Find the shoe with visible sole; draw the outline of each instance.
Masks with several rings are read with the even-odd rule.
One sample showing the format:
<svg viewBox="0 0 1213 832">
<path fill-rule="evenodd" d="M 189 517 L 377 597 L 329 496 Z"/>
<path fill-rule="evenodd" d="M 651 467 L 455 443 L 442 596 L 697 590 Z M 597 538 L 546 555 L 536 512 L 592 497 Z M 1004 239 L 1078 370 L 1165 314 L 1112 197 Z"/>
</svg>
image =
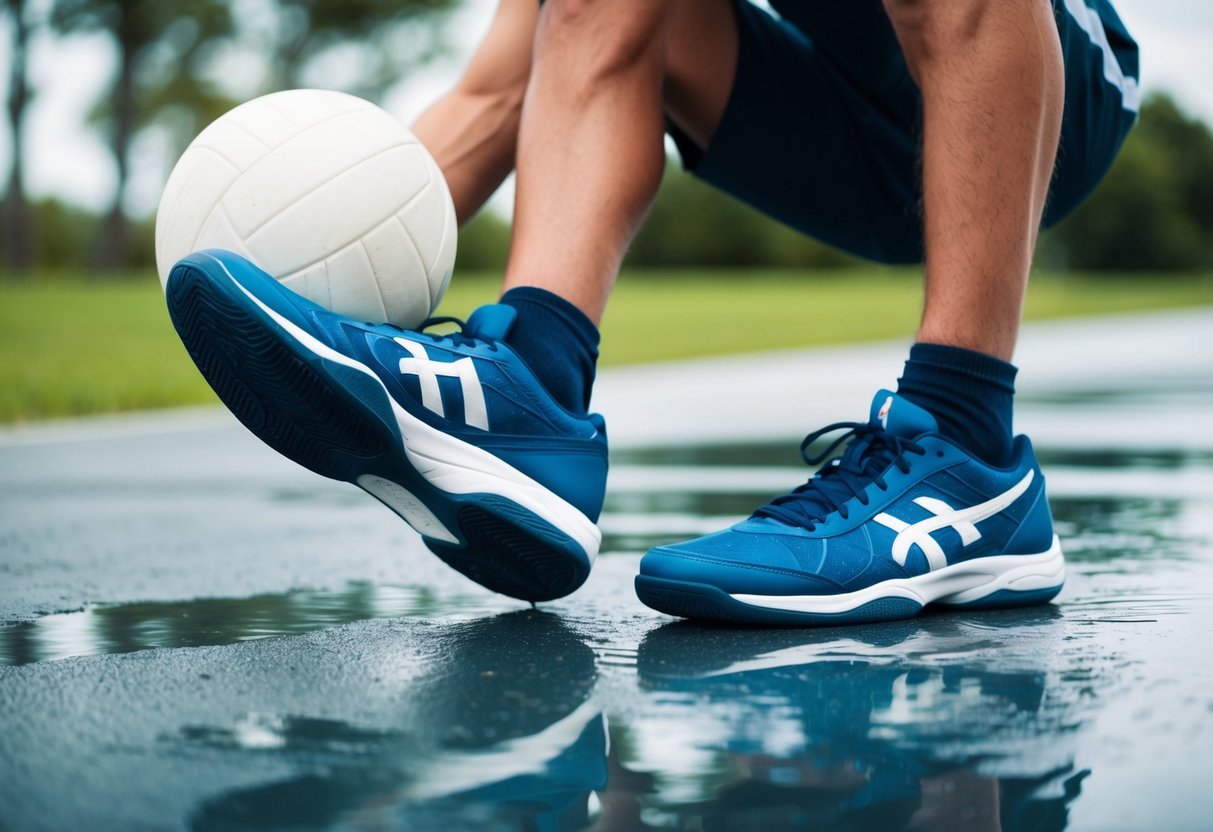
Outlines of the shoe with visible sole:
<svg viewBox="0 0 1213 832">
<path fill-rule="evenodd" d="M 388 506 L 420 533 L 427 547 L 452 567 L 491 590 L 533 602 L 563 597 L 581 585 L 588 575 L 602 537 L 596 525 L 602 504 L 607 470 L 606 426 L 599 415 L 576 416 L 558 405 L 503 340 L 514 320 L 514 309 L 499 305 L 480 307 L 456 333 L 438 335 L 361 322 L 330 312 L 298 295 L 242 257 L 222 250 L 205 250 L 186 257 L 173 267 L 166 288 L 170 317 L 187 350 L 210 385 L 241 422 L 269 446 L 320 475 L 355 484 Z"/>
<path fill-rule="evenodd" d="M 930 604 L 972 609 L 1024 606 L 1047 602 L 1061 590 L 1066 572 L 1045 494 L 1045 483 L 1028 438 L 1020 436 L 1013 441 L 1013 463 L 1005 469 L 988 466 L 938 434 L 934 417 L 916 405 L 885 390 L 876 394 L 868 423 L 838 423 L 808 436 L 801 447 L 807 463 L 818 464 L 850 437 L 842 456 L 824 465 L 809 482 L 778 498 L 729 529 L 694 540 L 655 548 L 644 556 L 634 585 L 642 603 L 675 616 L 772 625 L 828 625 L 908 618 Z M 847 430 L 820 456 L 807 455 L 812 442 L 835 430 Z"/>
</svg>

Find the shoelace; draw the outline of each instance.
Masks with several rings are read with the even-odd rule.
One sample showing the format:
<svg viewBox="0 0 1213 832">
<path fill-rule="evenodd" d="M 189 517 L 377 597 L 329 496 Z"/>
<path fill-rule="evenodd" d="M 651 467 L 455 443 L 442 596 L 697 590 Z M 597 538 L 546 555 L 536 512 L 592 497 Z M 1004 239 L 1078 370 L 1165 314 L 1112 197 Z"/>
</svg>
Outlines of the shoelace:
<svg viewBox="0 0 1213 832">
<path fill-rule="evenodd" d="M 838 422 L 811 433 L 801 442 L 801 456 L 809 466 L 817 465 L 828 459 L 843 442 L 850 440 L 842 455 L 824 465 L 804 484 L 755 511 L 752 517 L 768 517 L 793 526 L 801 526 L 811 531 L 835 511 L 848 518 L 847 501 L 856 496 L 865 507 L 869 502 L 864 489 L 873 482 L 882 490 L 888 488 L 882 474 L 893 463 L 904 474 L 910 467 L 905 457 L 908 452 L 924 456 L 925 450 L 912 440 L 888 433 L 878 421 L 866 422 Z M 819 439 L 838 430 L 846 430 L 821 453 L 811 456 L 807 450 Z"/>
<path fill-rule="evenodd" d="M 468 334 L 467 324 L 464 320 L 454 316 L 433 316 L 425 320 L 412 331 L 425 334 L 439 341 L 448 340 L 457 346 L 475 346 L 480 340 Z M 458 329 L 448 332 L 428 332 L 432 327 L 453 324 Z M 399 329 L 406 334 L 408 331 L 390 324 L 395 329 Z"/>
</svg>

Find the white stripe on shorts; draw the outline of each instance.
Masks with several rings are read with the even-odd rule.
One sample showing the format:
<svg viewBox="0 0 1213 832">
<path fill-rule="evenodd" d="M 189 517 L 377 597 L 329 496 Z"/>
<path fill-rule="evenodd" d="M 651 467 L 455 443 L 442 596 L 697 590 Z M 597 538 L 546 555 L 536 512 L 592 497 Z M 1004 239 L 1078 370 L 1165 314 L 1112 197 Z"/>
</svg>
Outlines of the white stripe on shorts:
<svg viewBox="0 0 1213 832">
<path fill-rule="evenodd" d="M 1098 12 L 1085 4 L 1082 0 L 1065 0 L 1066 10 L 1082 29 L 1086 32 L 1093 44 L 1099 47 L 1102 53 L 1103 73 L 1106 80 L 1121 92 L 1123 108 L 1132 112 L 1138 112 L 1141 98 L 1137 79 L 1125 74 L 1118 62 L 1108 39 Z"/>
</svg>

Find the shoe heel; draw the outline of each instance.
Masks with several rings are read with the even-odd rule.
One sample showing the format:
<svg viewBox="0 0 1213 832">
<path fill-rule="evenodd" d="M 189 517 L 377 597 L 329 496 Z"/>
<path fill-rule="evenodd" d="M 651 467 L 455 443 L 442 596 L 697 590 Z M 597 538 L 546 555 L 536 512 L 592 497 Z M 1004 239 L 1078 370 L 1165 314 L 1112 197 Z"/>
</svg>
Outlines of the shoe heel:
<svg viewBox="0 0 1213 832">
<path fill-rule="evenodd" d="M 1058 538 L 1054 535 L 1051 547 L 1043 553 L 1023 555 L 1006 555 L 979 559 L 963 566 L 972 570 L 968 578 L 961 580 L 970 584 L 965 588 L 935 599 L 932 603 L 954 609 L 1002 609 L 1043 604 L 1053 599 L 1063 588 L 1065 579 L 1065 563 Z"/>
<path fill-rule="evenodd" d="M 426 537 L 425 542 L 429 549 L 454 569 L 491 590 L 530 602 L 548 601 L 568 595 L 582 585 L 590 573 L 591 559 L 575 540 L 512 502 L 492 495 L 480 495 L 475 502 L 469 502 L 460 507 L 456 516 L 462 543 L 453 543 Z"/>
<path fill-rule="evenodd" d="M 1054 587 L 1029 591 L 999 590 L 979 599 L 962 602 L 941 601 L 935 602 L 954 610 L 991 610 L 1015 608 L 1045 604 L 1052 600 L 1064 586 L 1059 585 Z"/>
</svg>

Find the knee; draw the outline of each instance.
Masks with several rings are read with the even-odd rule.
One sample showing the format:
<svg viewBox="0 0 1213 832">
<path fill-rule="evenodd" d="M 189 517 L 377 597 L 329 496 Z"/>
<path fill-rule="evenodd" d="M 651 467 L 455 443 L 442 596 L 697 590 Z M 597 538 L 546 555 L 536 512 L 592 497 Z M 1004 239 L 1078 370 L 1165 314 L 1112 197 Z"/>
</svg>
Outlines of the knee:
<svg viewBox="0 0 1213 832">
<path fill-rule="evenodd" d="M 567 83 L 590 83 L 629 71 L 657 49 L 660 43 L 669 0 L 634 0 L 624 3 L 613 0 L 548 0 L 544 4 L 535 40 L 536 60 L 541 61 L 557 56 L 565 58 Z"/>
<path fill-rule="evenodd" d="M 883 4 L 908 61 L 913 63 L 938 57 L 975 36 L 985 12 L 990 4 L 1001 0 L 883 0 Z"/>
</svg>

